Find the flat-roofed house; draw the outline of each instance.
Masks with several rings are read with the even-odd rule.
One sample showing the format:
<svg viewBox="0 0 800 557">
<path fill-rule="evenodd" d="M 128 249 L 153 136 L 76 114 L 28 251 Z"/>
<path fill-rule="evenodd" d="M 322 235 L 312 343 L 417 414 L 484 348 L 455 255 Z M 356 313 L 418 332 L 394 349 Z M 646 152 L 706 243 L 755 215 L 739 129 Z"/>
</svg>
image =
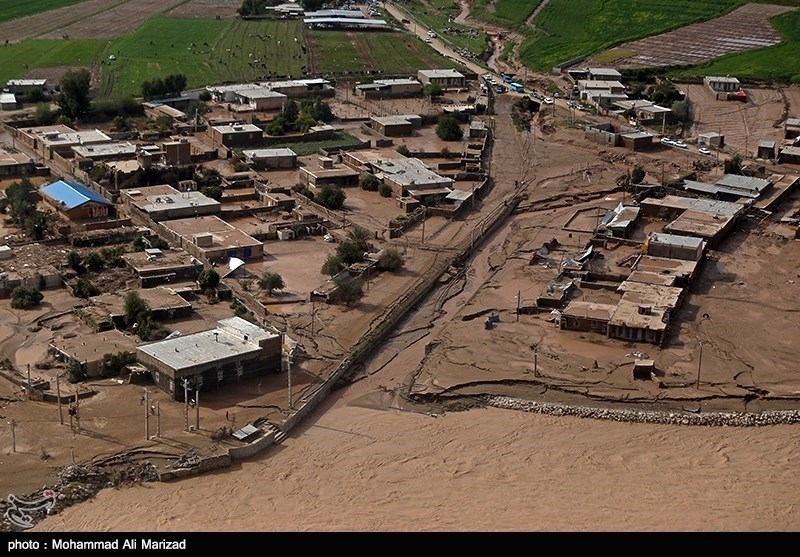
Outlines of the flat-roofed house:
<svg viewBox="0 0 800 557">
<path fill-rule="evenodd" d="M 242 151 L 245 161 L 253 168 L 259 170 L 283 168 L 284 169 L 295 168 L 297 165 L 297 154 L 289 148 L 268 148 L 264 149 L 246 149 Z"/>
<path fill-rule="evenodd" d="M 407 79 L 400 78 L 398 79 L 379 79 L 367 84 L 360 84 L 355 87 L 356 93 L 368 98 L 395 97 L 400 97 L 418 95 L 422 90 L 422 84 L 418 79 L 405 78 Z"/>
<path fill-rule="evenodd" d="M 120 200 L 131 212 L 150 219 L 156 222 L 167 220 L 220 213 L 221 207 L 220 202 L 206 196 L 198 191 L 179 191 L 166 183 L 161 185 L 150 186 L 133 189 L 124 189 L 120 191 Z"/>
<path fill-rule="evenodd" d="M 232 256 L 246 261 L 251 260 L 261 260 L 263 256 L 263 242 L 259 241 L 214 215 L 206 215 L 197 217 L 163 221 L 162 225 L 180 242 L 180 247 L 201 260 L 214 263 L 228 261 Z"/>
<path fill-rule="evenodd" d="M 178 401 L 185 401 L 185 394 L 195 397 L 195 391 L 210 391 L 251 378 L 281 371 L 282 335 L 275 327 L 262 328 L 238 317 L 219 320 L 213 329 L 137 346 L 136 351 L 137 361 L 149 370 L 156 385 Z"/>
<path fill-rule="evenodd" d="M 455 88 L 463 88 L 466 84 L 466 79 L 464 75 L 453 69 L 424 69 L 418 71 L 417 79 L 423 84 L 430 84 L 439 85 L 442 89 Z"/>
<path fill-rule="evenodd" d="M 595 332 L 607 336 L 608 324 L 617 306 L 612 304 L 599 303 L 580 301 L 571 301 L 561 313 L 559 321 L 559 328 L 562 330 L 568 330 L 588 332 Z"/>
<path fill-rule="evenodd" d="M 394 137 L 411 136 L 413 132 L 413 123 L 403 116 L 392 116 L 372 116 L 370 122 L 371 128 L 378 133 L 387 137 Z"/>
<path fill-rule="evenodd" d="M 373 174 L 385 183 L 391 186 L 394 194 L 400 197 L 414 197 L 430 195 L 448 195 L 453 189 L 454 179 L 439 175 L 424 164 L 421 160 L 414 158 L 399 158 L 395 159 L 372 161 Z"/>
<path fill-rule="evenodd" d="M 255 146 L 262 142 L 264 137 L 263 130 L 254 124 L 237 123 L 235 124 L 212 126 L 208 128 L 208 133 L 215 147 L 222 145 L 226 147 L 248 147 Z"/>
<path fill-rule="evenodd" d="M 647 254 L 652 256 L 693 261 L 699 261 L 703 254 L 707 242 L 701 238 L 654 232 L 652 231 L 645 242 L 645 250 Z"/>
<path fill-rule="evenodd" d="M 723 92 L 725 93 L 738 91 L 741 87 L 740 81 L 737 78 L 728 76 L 720 77 L 722 76 L 704 76 L 704 83 L 715 93 Z"/>
</svg>

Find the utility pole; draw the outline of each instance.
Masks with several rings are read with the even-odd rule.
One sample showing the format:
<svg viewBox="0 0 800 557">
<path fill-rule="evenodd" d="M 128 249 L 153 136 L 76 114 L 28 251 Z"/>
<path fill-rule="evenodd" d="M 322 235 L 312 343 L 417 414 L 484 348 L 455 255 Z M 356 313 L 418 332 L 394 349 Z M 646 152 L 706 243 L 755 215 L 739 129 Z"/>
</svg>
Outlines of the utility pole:
<svg viewBox="0 0 800 557">
<path fill-rule="evenodd" d="M 702 358 L 703 342 L 699 340 L 699 353 L 698 364 L 696 384 L 696 390 L 699 390 L 700 380 L 701 366 Z"/>
<path fill-rule="evenodd" d="M 27 394 L 29 399 L 32 393 L 32 388 L 31 377 L 30 364 L 27 364 Z"/>
<path fill-rule="evenodd" d="M 313 338 L 315 331 L 315 299 L 313 295 L 311 297 L 311 335 Z"/>
<path fill-rule="evenodd" d="M 7 424 L 9 424 L 11 428 L 12 438 L 12 452 L 16 454 L 16 428 L 17 422 L 13 419 Z"/>
<path fill-rule="evenodd" d="M 58 410 L 59 414 L 60 426 L 64 424 L 62 409 L 61 395 L 60 392 L 60 373 L 56 373 L 56 382 L 57 398 Z"/>
<path fill-rule="evenodd" d="M 149 390 L 145 387 L 145 395 L 144 393 L 145 399 L 144 405 L 145 413 L 145 439 L 148 440 L 150 439 L 149 428 L 150 407 L 149 400 Z"/>
<path fill-rule="evenodd" d="M 423 207 L 422 228 L 422 234 L 421 243 L 425 244 L 424 243 L 425 233 L 425 224 L 427 207 Z"/>
<path fill-rule="evenodd" d="M 292 368 L 291 370 L 292 362 L 292 355 L 291 353 L 287 355 L 287 368 L 288 390 L 288 406 L 290 409 L 293 408 L 292 397 Z"/>
<path fill-rule="evenodd" d="M 156 436 L 160 438 L 160 409 L 159 402 L 161 402 L 157 400 L 155 405 L 156 425 Z"/>
<path fill-rule="evenodd" d="M 516 322 L 519 322 L 520 309 L 521 301 L 521 291 L 518 290 L 517 299 L 516 318 Z"/>
<path fill-rule="evenodd" d="M 200 408 L 199 399 L 200 385 L 196 385 L 194 394 L 195 398 L 195 430 L 199 430 L 200 426 Z"/>
<path fill-rule="evenodd" d="M 78 391 L 76 391 L 75 394 L 75 419 L 77 428 L 77 432 L 80 433 L 81 431 L 79 410 L 80 400 Z"/>
<path fill-rule="evenodd" d="M 189 408 L 188 385 L 188 380 L 185 378 L 183 378 L 184 396 L 185 399 L 184 404 L 184 413 L 185 431 L 189 431 L 189 423 L 188 412 Z"/>
</svg>

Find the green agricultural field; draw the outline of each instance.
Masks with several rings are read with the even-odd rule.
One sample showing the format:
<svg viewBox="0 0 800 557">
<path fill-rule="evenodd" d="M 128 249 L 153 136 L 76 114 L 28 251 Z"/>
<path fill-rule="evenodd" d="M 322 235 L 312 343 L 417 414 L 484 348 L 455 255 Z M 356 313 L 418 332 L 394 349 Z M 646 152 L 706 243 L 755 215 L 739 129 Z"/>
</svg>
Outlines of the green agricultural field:
<svg viewBox="0 0 800 557">
<path fill-rule="evenodd" d="M 800 83 L 800 22 L 800 10 L 775 17 L 772 21 L 773 25 L 780 34 L 783 40 L 782 44 L 723 57 L 705 64 L 674 70 L 669 75 L 678 78 L 692 78 L 707 75 L 734 75 L 741 80 L 762 81 L 771 81 L 783 83 Z"/>
<path fill-rule="evenodd" d="M 486 33 L 477 30 L 469 26 L 458 24 L 452 21 L 461 12 L 455 3 L 440 0 L 446 7 L 439 11 L 428 8 L 434 3 L 421 4 L 420 0 L 411 0 L 397 5 L 397 7 L 406 11 L 425 28 L 435 31 L 441 40 L 455 49 L 465 49 L 477 55 L 484 52 L 488 41 Z M 444 33 L 445 28 L 455 29 L 458 33 Z"/>
<path fill-rule="evenodd" d="M 322 150 L 330 151 L 342 147 L 352 145 L 359 144 L 360 140 L 354 136 L 344 131 L 337 131 L 331 140 L 311 142 L 297 142 L 277 143 L 269 146 L 272 148 L 288 148 L 295 152 L 298 156 L 304 156 L 318 153 Z"/>
<path fill-rule="evenodd" d="M 23 17 L 75 4 L 81 3 L 84 0 L 29 0 L 25 2 L 20 2 L 9 0 L 2 0 L 0 3 L 0 22 L 4 22 Z"/>
<path fill-rule="evenodd" d="M 4 83 L 11 79 L 19 79 L 32 69 L 68 66 L 90 66 L 96 63 L 106 42 L 101 40 L 62 40 L 30 40 L 7 46 L 0 47 L 0 81 Z"/>
<path fill-rule="evenodd" d="M 548 71 L 556 65 L 579 56 L 592 54 L 621 43 L 668 31 L 693 23 L 720 16 L 743 4 L 741 0 L 667 0 L 644 2 L 640 0 L 550 0 L 535 19 L 536 30 L 531 32 L 521 46 L 520 56 L 527 66 L 539 71 Z"/>
<path fill-rule="evenodd" d="M 502 25 L 517 28 L 525 23 L 527 19 L 539 5 L 542 0 L 498 0 L 494 1 L 484 0 L 476 0 L 471 13 L 474 17 L 492 23 L 498 23 Z"/>
</svg>

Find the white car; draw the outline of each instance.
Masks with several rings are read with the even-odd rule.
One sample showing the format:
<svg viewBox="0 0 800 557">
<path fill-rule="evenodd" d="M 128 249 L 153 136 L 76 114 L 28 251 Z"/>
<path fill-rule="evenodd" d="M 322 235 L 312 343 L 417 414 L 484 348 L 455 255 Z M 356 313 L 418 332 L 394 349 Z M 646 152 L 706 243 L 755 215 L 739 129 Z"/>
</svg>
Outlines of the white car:
<svg viewBox="0 0 800 557">
<path fill-rule="evenodd" d="M 673 145 L 679 148 L 686 149 L 688 148 L 688 144 L 682 141 L 675 141 L 674 140 Z"/>
<path fill-rule="evenodd" d="M 550 105 L 554 104 L 554 100 L 553 99 L 549 97 L 545 97 L 543 100 L 544 103 L 548 105 Z"/>
<path fill-rule="evenodd" d="M 711 155 L 711 151 L 709 149 L 705 148 L 699 148 L 698 151 L 700 154 L 707 155 Z"/>
<path fill-rule="evenodd" d="M 671 146 L 675 145 L 675 142 L 671 139 L 667 137 L 663 137 L 665 138 L 661 138 L 660 143 L 666 145 Z"/>
<path fill-rule="evenodd" d="M 428 31 L 428 33 L 427 33 L 430 38 L 436 38 L 437 36 L 437 34 L 433 31 Z"/>
</svg>

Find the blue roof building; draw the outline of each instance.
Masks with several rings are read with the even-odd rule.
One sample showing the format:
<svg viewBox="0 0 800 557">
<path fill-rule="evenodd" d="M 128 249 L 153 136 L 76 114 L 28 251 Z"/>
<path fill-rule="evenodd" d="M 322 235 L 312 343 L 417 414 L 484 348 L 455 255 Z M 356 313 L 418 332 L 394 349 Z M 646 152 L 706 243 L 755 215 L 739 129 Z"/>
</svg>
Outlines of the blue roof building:
<svg viewBox="0 0 800 557">
<path fill-rule="evenodd" d="M 57 181 L 41 187 L 39 191 L 43 198 L 56 209 L 66 214 L 72 219 L 79 218 L 85 218 L 106 217 L 114 206 L 112 202 L 85 186 L 65 179 L 61 179 Z"/>
</svg>

